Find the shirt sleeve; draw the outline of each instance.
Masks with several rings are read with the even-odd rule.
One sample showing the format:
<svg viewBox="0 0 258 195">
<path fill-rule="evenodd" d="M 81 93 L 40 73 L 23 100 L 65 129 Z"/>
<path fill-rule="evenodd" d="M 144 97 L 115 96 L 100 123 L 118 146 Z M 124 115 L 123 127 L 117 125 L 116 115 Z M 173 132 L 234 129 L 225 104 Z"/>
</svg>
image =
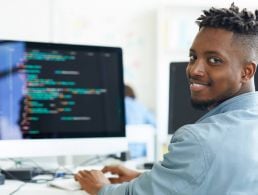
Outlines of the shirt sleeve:
<svg viewBox="0 0 258 195">
<path fill-rule="evenodd" d="M 99 195 L 155 195 L 159 194 L 172 195 L 187 195 L 192 194 L 193 191 L 200 186 L 205 176 L 206 172 L 208 168 L 204 147 L 197 138 L 192 132 L 187 130 L 186 128 L 182 127 L 176 133 L 173 137 L 169 146 L 169 152 L 164 155 L 164 159 L 162 162 L 155 164 L 150 172 L 143 173 L 142 175 L 128 183 L 124 183 L 117 185 L 108 185 L 104 187 L 100 190 Z"/>
</svg>

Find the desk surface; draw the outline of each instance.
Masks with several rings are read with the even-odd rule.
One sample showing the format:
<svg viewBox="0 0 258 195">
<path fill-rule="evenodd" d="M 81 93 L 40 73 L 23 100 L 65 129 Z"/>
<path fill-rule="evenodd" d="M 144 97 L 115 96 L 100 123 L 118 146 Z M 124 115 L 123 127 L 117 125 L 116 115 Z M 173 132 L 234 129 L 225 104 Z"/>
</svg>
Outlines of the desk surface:
<svg viewBox="0 0 258 195">
<path fill-rule="evenodd" d="M 43 184 L 25 183 L 19 181 L 7 180 L 6 180 L 4 185 L 0 185 L 0 194 L 3 195 L 8 195 L 17 189 L 18 189 L 20 185 L 22 187 L 14 194 L 17 195 L 61 195 L 87 195 L 87 193 L 81 190 L 75 191 L 69 191 L 56 188 L 48 186 L 47 184 Z"/>
<path fill-rule="evenodd" d="M 0 195 L 9 195 L 17 189 L 19 188 L 19 190 L 13 194 L 16 195 L 87 195 L 89 194 L 84 191 L 80 190 L 74 191 L 70 191 L 57 188 L 48 186 L 46 183 L 41 184 L 33 183 L 26 183 L 18 181 L 12 180 L 6 180 L 4 185 L 0 185 Z M 143 162 L 145 160 L 141 159 L 137 159 L 137 160 L 128 161 L 124 163 L 125 166 L 131 168 L 131 169 L 135 169 L 136 165 Z M 86 166 L 88 167 L 84 167 L 78 168 L 78 170 L 87 169 L 99 169 L 100 166 Z M 145 171 L 143 170 L 137 170 L 140 171 Z"/>
</svg>

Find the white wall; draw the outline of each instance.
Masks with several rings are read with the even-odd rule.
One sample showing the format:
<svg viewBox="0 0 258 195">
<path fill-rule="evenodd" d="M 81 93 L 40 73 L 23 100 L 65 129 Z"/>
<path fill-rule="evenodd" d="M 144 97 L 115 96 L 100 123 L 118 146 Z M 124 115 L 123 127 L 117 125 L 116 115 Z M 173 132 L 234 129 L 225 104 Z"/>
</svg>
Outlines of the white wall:
<svg viewBox="0 0 258 195">
<path fill-rule="evenodd" d="M 123 48 L 124 54 L 124 63 L 125 81 L 133 86 L 135 89 L 139 99 L 152 109 L 155 110 L 155 65 L 156 58 L 155 57 L 155 15 L 156 13 L 155 6 L 158 2 L 154 0 L 150 1 L 145 0 L 143 1 L 130 0 L 132 1 L 123 1 L 117 0 L 105 1 L 97 0 L 93 1 L 87 0 L 55 0 L 54 7 L 53 36 L 53 40 L 59 42 L 75 42 L 89 44 L 119 46 Z"/>
<path fill-rule="evenodd" d="M 111 0 L 107 1 L 101 0 L 15 0 L 0 0 L 0 39 L 18 39 L 67 43 L 74 43 L 96 45 L 118 46 L 123 48 L 124 54 L 124 65 L 125 81 L 133 86 L 140 101 L 147 105 L 146 106 L 155 111 L 156 88 L 156 77 L 155 73 L 156 61 L 155 49 L 156 39 L 156 8 L 158 4 L 158 0 L 128 0 L 124 1 L 120 0 Z"/>
<path fill-rule="evenodd" d="M 50 30 L 49 26 L 50 16 L 50 0 L 0 0 L 0 39 L 17 39 L 48 41 L 50 36 Z"/>
</svg>

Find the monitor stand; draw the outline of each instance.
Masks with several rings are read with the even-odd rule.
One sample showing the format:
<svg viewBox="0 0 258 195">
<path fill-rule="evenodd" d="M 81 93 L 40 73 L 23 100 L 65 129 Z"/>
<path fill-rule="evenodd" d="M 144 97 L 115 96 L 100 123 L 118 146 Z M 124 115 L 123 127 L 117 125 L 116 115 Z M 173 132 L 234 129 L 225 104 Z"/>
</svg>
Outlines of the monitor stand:
<svg viewBox="0 0 258 195">
<path fill-rule="evenodd" d="M 74 169 L 73 156 L 57 156 L 57 163 L 58 167 L 55 171 L 55 177 L 63 177 L 63 176 L 68 174 L 69 175 L 73 175 L 74 171 Z"/>
<path fill-rule="evenodd" d="M 71 156 L 57 156 L 57 165 L 58 163 L 59 167 L 72 168 L 74 166 L 73 163 L 73 157 Z"/>
</svg>

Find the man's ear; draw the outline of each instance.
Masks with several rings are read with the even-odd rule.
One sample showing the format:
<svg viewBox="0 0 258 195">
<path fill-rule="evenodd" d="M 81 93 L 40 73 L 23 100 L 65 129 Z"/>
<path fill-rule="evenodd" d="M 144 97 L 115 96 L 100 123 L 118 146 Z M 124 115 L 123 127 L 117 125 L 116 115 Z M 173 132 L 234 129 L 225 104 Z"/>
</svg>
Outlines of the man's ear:
<svg viewBox="0 0 258 195">
<path fill-rule="evenodd" d="M 250 62 L 244 65 L 242 72 L 242 81 L 245 82 L 249 81 L 254 75 L 256 71 L 256 66 L 257 68 L 256 62 L 252 61 L 253 62 Z"/>
</svg>

